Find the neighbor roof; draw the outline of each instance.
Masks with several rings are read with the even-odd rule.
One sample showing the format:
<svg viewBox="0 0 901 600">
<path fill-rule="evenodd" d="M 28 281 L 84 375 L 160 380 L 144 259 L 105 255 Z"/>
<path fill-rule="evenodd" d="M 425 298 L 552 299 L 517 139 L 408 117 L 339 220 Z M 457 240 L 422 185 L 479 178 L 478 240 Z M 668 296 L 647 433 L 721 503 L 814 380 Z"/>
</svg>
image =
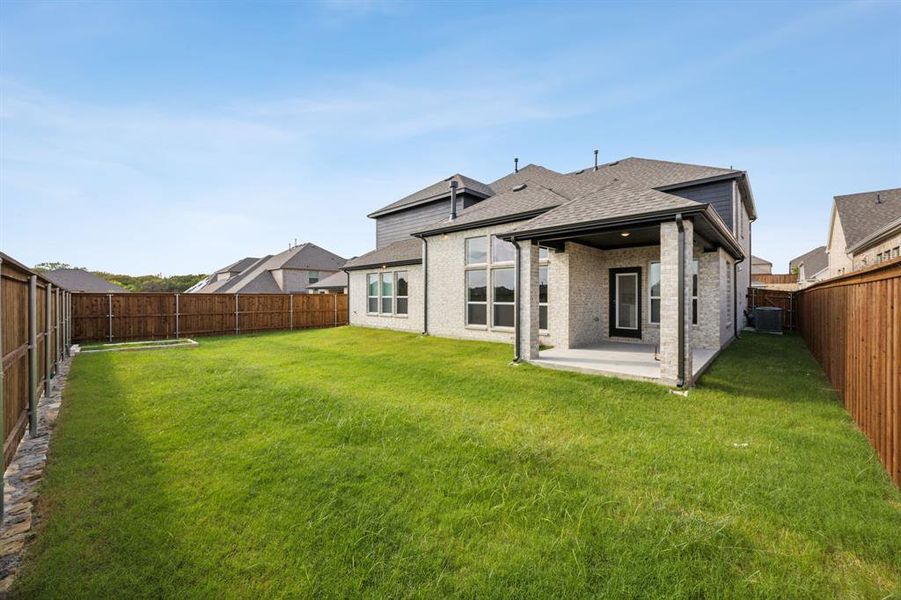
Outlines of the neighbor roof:
<svg viewBox="0 0 901 600">
<path fill-rule="evenodd" d="M 450 181 L 456 181 L 458 185 L 457 193 L 468 193 L 483 197 L 489 196 L 494 193 L 490 186 L 476 180 L 460 174 L 455 174 L 449 177 L 424 188 L 369 214 L 368 217 L 376 217 L 430 202 L 450 197 Z"/>
<path fill-rule="evenodd" d="M 765 259 L 755 256 L 752 255 L 751 260 L 752 258 L 752 264 L 764 264 L 772 266 L 771 262 Z"/>
<path fill-rule="evenodd" d="M 315 283 L 308 286 L 311 289 L 342 289 L 348 286 L 348 277 L 347 273 L 343 271 L 339 271 L 328 276 Z"/>
<path fill-rule="evenodd" d="M 227 273 L 238 273 L 246 269 L 259 260 L 259 257 L 246 257 L 214 272 L 214 274 Z"/>
<path fill-rule="evenodd" d="M 55 285 L 72 292 L 107 293 L 115 293 L 128 292 L 130 291 L 116 284 L 110 283 L 98 276 L 83 269 L 71 268 L 59 269 L 43 273 L 43 276 Z"/>
<path fill-rule="evenodd" d="M 850 250 L 870 236 L 883 228 L 889 223 L 901 217 L 901 188 L 890 189 L 859 193 L 840 196 L 835 196 L 835 209 L 840 219 L 845 239 L 847 249 Z"/>
<path fill-rule="evenodd" d="M 410 237 L 381 248 L 377 249 L 347 262 L 343 268 L 347 270 L 353 270 L 391 265 L 408 264 L 420 264 L 422 260 L 422 243 L 418 238 Z"/>
<path fill-rule="evenodd" d="M 791 271 L 799 267 L 803 264 L 805 267 L 805 276 L 811 276 L 827 268 L 828 264 L 828 256 L 826 246 L 820 246 L 802 255 L 791 260 L 789 265 Z"/>
</svg>

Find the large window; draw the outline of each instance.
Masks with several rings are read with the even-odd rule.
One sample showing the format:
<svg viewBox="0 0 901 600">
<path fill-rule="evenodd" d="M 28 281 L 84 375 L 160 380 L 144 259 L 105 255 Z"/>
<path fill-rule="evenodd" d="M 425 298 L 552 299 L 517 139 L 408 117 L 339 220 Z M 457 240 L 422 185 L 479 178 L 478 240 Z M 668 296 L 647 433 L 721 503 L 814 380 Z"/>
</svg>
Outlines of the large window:
<svg viewBox="0 0 901 600">
<path fill-rule="evenodd" d="M 649 272 L 649 282 L 648 280 L 650 305 L 649 318 L 649 322 L 653 324 L 660 324 L 661 300 L 661 274 L 659 262 L 651 262 Z M 699 282 L 698 278 L 699 268 L 699 264 L 695 259 L 692 263 L 692 323 L 698 325 L 698 294 Z"/>
<path fill-rule="evenodd" d="M 367 307 L 367 312 L 371 314 L 377 314 L 379 311 L 378 295 L 379 285 L 379 274 L 367 274 L 367 294 L 368 298 Z"/>
<path fill-rule="evenodd" d="M 400 271 L 395 274 L 396 314 L 401 315 L 406 315 L 408 312 L 408 275 L 406 271 Z"/>
<path fill-rule="evenodd" d="M 309 271 L 308 274 L 308 283 L 311 284 L 317 283 L 320 279 L 320 276 L 319 271 Z"/>
<path fill-rule="evenodd" d="M 487 325 L 487 269 L 466 270 L 466 323 L 469 325 Z"/>
<path fill-rule="evenodd" d="M 491 270 L 492 276 L 492 305 L 493 309 L 492 326 L 497 327 L 514 327 L 515 299 L 515 268 L 496 268 Z"/>
</svg>

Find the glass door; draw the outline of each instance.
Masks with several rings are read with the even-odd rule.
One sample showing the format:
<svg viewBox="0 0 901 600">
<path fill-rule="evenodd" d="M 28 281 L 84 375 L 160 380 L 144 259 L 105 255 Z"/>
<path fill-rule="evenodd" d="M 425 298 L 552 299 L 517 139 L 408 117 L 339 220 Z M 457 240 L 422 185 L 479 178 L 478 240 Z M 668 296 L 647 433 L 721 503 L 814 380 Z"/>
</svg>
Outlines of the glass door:
<svg viewBox="0 0 901 600">
<path fill-rule="evenodd" d="M 609 336 L 614 337 L 626 337 L 641 338 L 641 296 L 640 291 L 641 271 L 639 267 L 610 269 L 610 305 Z"/>
</svg>

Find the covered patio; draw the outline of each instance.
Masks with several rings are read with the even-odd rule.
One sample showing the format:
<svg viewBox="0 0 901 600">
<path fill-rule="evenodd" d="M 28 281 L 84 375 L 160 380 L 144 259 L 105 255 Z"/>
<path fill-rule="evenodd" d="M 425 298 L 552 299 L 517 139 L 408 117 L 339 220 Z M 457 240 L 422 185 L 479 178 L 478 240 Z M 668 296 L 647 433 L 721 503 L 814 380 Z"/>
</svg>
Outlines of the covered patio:
<svg viewBox="0 0 901 600">
<path fill-rule="evenodd" d="M 549 368 L 657 382 L 661 382 L 661 365 L 656 345 L 651 344 L 609 341 L 578 348 L 549 348 L 540 350 L 538 358 L 530 361 L 534 365 Z M 694 348 L 692 352 L 692 379 L 696 379 L 709 365 L 718 353 L 718 349 Z"/>
</svg>

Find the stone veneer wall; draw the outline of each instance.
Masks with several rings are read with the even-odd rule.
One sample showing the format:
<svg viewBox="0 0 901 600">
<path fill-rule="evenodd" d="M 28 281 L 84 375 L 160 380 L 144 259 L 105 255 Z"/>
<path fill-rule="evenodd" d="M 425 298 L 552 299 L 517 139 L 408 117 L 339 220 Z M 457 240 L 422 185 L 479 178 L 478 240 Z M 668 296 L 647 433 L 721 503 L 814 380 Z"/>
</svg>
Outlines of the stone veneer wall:
<svg viewBox="0 0 901 600">
<path fill-rule="evenodd" d="M 421 265 L 405 265 L 407 266 L 389 267 L 384 269 L 376 268 L 365 270 L 349 271 L 349 281 L 350 323 L 354 325 L 419 332 L 423 332 L 423 270 Z M 367 275 L 371 273 L 392 273 L 399 271 L 406 271 L 409 277 L 408 286 L 408 316 L 373 315 L 367 314 Z"/>
</svg>

